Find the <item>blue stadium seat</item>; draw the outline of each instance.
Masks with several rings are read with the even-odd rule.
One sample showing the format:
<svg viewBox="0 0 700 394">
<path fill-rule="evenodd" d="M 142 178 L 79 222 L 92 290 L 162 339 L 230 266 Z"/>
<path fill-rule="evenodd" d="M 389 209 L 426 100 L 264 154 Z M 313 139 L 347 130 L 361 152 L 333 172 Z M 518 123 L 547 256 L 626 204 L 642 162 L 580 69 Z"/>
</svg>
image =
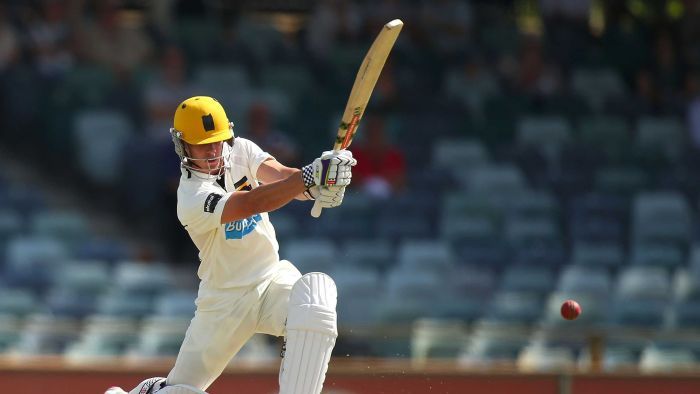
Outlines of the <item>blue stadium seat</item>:
<svg viewBox="0 0 700 394">
<path fill-rule="evenodd" d="M 622 220 L 628 216 L 630 209 L 628 199 L 622 196 L 613 193 L 591 192 L 574 198 L 572 205 L 572 212 L 573 216 L 601 216 L 614 218 Z"/>
<path fill-rule="evenodd" d="M 84 295 L 93 297 L 105 291 L 112 286 L 113 282 L 109 266 L 105 261 L 95 260 L 70 260 L 63 263 L 60 270 L 56 272 L 52 279 L 54 287 L 62 289 L 69 289 Z"/>
<path fill-rule="evenodd" d="M 502 267 L 507 262 L 510 255 L 509 249 L 503 247 L 503 244 L 500 239 L 497 240 L 487 240 L 471 241 L 459 240 L 453 243 L 452 246 L 455 253 L 455 258 L 458 263 L 463 264 L 477 264 L 495 268 Z"/>
<path fill-rule="evenodd" d="M 424 190 L 439 193 L 452 188 L 450 187 L 456 183 L 451 172 L 442 169 L 426 168 L 422 163 L 412 163 L 416 168 L 411 170 L 411 176 L 406 180 L 407 184 L 407 189 L 412 191 L 419 190 Z"/>
<path fill-rule="evenodd" d="M 542 217 L 534 219 L 530 219 L 515 217 L 508 219 L 505 225 L 505 236 L 508 242 L 512 245 L 525 245 L 537 242 L 549 242 L 558 240 L 560 237 L 560 232 L 555 222 L 550 219 Z"/>
<path fill-rule="evenodd" d="M 615 297 L 613 302 L 615 311 L 610 320 L 612 324 L 656 328 L 660 327 L 664 322 L 667 303 L 671 295 L 671 285 L 668 272 L 662 268 L 646 266 L 628 266 L 620 274 Z"/>
<path fill-rule="evenodd" d="M 669 274 L 664 268 L 645 266 L 629 266 L 620 271 L 616 290 L 617 296 L 623 299 L 646 300 L 668 300 L 671 294 L 671 286 Z"/>
<path fill-rule="evenodd" d="M 524 242 L 511 246 L 511 260 L 513 264 L 529 266 L 543 266 L 555 268 L 563 264 L 566 260 L 566 251 L 564 246 L 560 241 L 554 240 L 533 240 L 528 242 Z"/>
<path fill-rule="evenodd" d="M 19 317 L 27 315 L 37 311 L 40 309 L 40 303 L 36 294 L 31 290 L 24 288 L 0 288 L 0 314 L 5 315 L 19 316 Z"/>
<path fill-rule="evenodd" d="M 626 327 L 632 327 L 657 329 L 662 327 L 665 321 L 665 314 L 667 307 L 667 302 L 656 300 L 627 299 L 618 297 L 614 302 L 613 307 L 613 312 L 610 316 L 609 322 L 616 326 Z"/>
<path fill-rule="evenodd" d="M 435 309 L 439 303 L 435 297 L 446 299 L 450 296 L 444 290 L 445 283 L 442 276 L 430 270 L 418 275 L 412 270 L 399 268 L 389 271 L 387 278 L 387 285 L 386 296 L 380 303 L 379 310 L 380 322 L 395 323 L 409 322 L 421 317 L 437 317 Z"/>
<path fill-rule="evenodd" d="M 378 273 L 374 270 L 349 266 L 336 267 L 330 274 L 333 278 L 338 289 L 338 312 L 339 326 L 342 328 L 349 328 L 361 326 L 369 326 L 374 325 L 378 321 L 377 310 L 377 301 L 383 297 L 383 289 L 380 282 Z"/>
<path fill-rule="evenodd" d="M 561 150 L 562 146 L 568 143 L 572 138 L 572 127 L 564 116 L 549 115 L 547 116 L 528 116 L 520 119 L 517 124 L 516 139 L 517 137 L 517 145 L 522 148 L 526 148 L 531 147 L 541 151 L 546 154 L 551 155 L 555 155 Z"/>
<path fill-rule="evenodd" d="M 597 217 L 593 216 L 575 216 L 570 223 L 570 230 L 571 236 L 575 241 L 580 241 L 588 243 L 609 243 L 618 244 L 624 241 L 626 235 L 624 222 L 619 219 L 610 217 L 610 218 L 601 216 Z"/>
<path fill-rule="evenodd" d="M 649 175 L 639 168 L 628 166 L 614 166 L 600 169 L 595 176 L 595 189 L 606 194 L 618 194 L 622 196 L 630 196 L 643 190 L 649 186 L 650 182 Z"/>
<path fill-rule="evenodd" d="M 93 315 L 86 319 L 85 327 L 81 333 L 79 339 L 68 346 L 65 352 L 66 359 L 72 362 L 93 362 L 97 359 L 108 357 L 122 356 L 128 347 L 132 346 L 136 341 L 138 337 L 138 329 L 136 324 L 133 320 L 110 316 Z"/>
<path fill-rule="evenodd" d="M 679 267 L 685 263 L 684 254 L 680 246 L 669 244 L 653 244 L 644 243 L 634 245 L 631 252 L 631 265 L 650 266 L 662 267 L 668 269 L 673 269 Z"/>
<path fill-rule="evenodd" d="M 22 325 L 19 318 L 12 315 L 0 314 L 0 354 L 7 353 L 19 341 Z"/>
<path fill-rule="evenodd" d="M 77 339 L 80 326 L 76 320 L 40 314 L 31 316 L 27 319 L 19 340 L 12 349 L 12 353 L 20 355 L 61 355 L 69 344 Z"/>
<path fill-rule="evenodd" d="M 388 239 L 392 241 L 396 241 L 400 239 L 413 238 L 428 238 L 435 237 L 435 233 L 433 229 L 433 217 L 424 213 L 416 213 L 409 215 L 396 216 L 394 212 L 380 212 L 377 222 L 377 236 Z"/>
<path fill-rule="evenodd" d="M 399 194 L 390 202 L 377 207 L 383 211 L 393 212 L 396 216 L 409 215 L 420 213 L 437 216 L 440 206 L 441 195 L 439 191 L 426 189 L 421 186 L 421 189 Z"/>
<path fill-rule="evenodd" d="M 375 238 L 370 240 L 362 239 L 348 239 L 343 245 L 338 258 L 343 266 L 367 267 L 379 270 L 385 270 L 396 262 L 394 254 L 394 249 L 388 240 Z"/>
<path fill-rule="evenodd" d="M 497 277 L 494 271 L 490 267 L 481 265 L 461 265 L 449 271 L 449 278 L 448 282 L 451 289 L 451 293 L 461 295 L 466 298 L 473 298 L 482 299 L 489 296 L 496 288 Z"/>
<path fill-rule="evenodd" d="M 469 366 L 471 365 L 476 366 L 493 365 L 499 363 L 507 362 L 512 363 L 516 361 L 519 353 L 530 342 L 529 338 L 530 334 L 528 330 L 520 326 L 505 322 L 495 321 L 480 321 L 476 325 L 458 359 L 459 365 Z"/>
<path fill-rule="evenodd" d="M 169 291 L 160 295 L 155 299 L 154 308 L 156 315 L 181 317 L 185 318 L 194 316 L 195 308 L 195 300 L 197 297 L 197 291 L 190 291 L 180 290 L 178 291 Z"/>
<path fill-rule="evenodd" d="M 151 296 L 159 293 L 174 286 L 174 279 L 171 270 L 167 265 L 160 263 L 133 261 L 121 261 L 115 266 L 113 274 L 115 288 L 126 293 Z"/>
<path fill-rule="evenodd" d="M 18 211 L 9 209 L 2 209 L 0 212 L 0 242 L 3 242 L 12 237 L 20 235 L 24 232 L 26 225 Z"/>
<path fill-rule="evenodd" d="M 29 287 L 37 291 L 41 290 L 49 284 L 53 273 L 58 268 L 58 263 L 68 258 L 70 254 L 69 247 L 55 239 L 40 237 L 27 236 L 12 239 L 7 243 L 5 265 L 3 278 L 5 282 L 10 283 L 14 286 L 20 286 Z"/>
<path fill-rule="evenodd" d="M 527 188 L 527 183 L 521 171 L 515 165 L 503 162 L 498 164 L 488 164 L 476 167 L 454 174 L 455 178 L 462 183 L 463 187 L 467 190 L 491 196 L 499 195 L 507 196 L 507 193 L 517 193 Z"/>
<path fill-rule="evenodd" d="M 579 241 L 574 243 L 571 262 L 574 265 L 588 267 L 601 267 L 609 269 L 618 269 L 624 262 L 624 251 L 621 244 L 610 242 L 591 242 Z"/>
<path fill-rule="evenodd" d="M 674 291 L 674 299 L 678 301 L 696 301 L 700 302 L 700 271 L 692 267 L 688 269 L 681 268 L 676 270 L 672 287 Z"/>
<path fill-rule="evenodd" d="M 135 293 L 123 290 L 114 289 L 104 294 L 98 299 L 97 304 L 96 312 L 102 315 L 115 316 L 129 318 L 140 318 L 149 315 L 153 312 L 153 301 L 152 297 L 146 293 Z"/>
<path fill-rule="evenodd" d="M 301 233 L 301 223 L 295 219 L 294 215 L 288 212 L 277 210 L 269 213 L 270 219 L 274 227 L 276 236 L 282 241 L 296 236 Z"/>
<path fill-rule="evenodd" d="M 74 290 L 66 287 L 52 289 L 46 296 L 46 309 L 55 316 L 59 316 L 79 319 L 95 312 L 96 308 L 96 301 L 95 294 L 83 293 L 78 290 Z"/>
<path fill-rule="evenodd" d="M 603 150 L 609 159 L 613 159 L 620 158 L 625 150 L 630 146 L 632 142 L 629 127 L 624 118 L 611 116 L 595 116 L 591 117 L 585 117 L 579 122 L 580 137 L 582 141 L 597 151 Z"/>
<path fill-rule="evenodd" d="M 6 257 L 7 268 L 14 270 L 30 270 L 37 267 L 47 268 L 57 262 L 62 261 L 69 257 L 69 251 L 67 247 L 57 240 L 51 238 L 27 236 L 14 238 L 10 240 L 7 246 Z"/>
<path fill-rule="evenodd" d="M 557 219 L 560 212 L 559 203 L 550 192 L 542 190 L 528 190 L 520 193 L 508 202 L 507 211 L 508 216 L 526 218 L 537 218 L 542 217 L 546 218 Z"/>
<path fill-rule="evenodd" d="M 110 238 L 99 238 L 89 237 L 77 245 L 76 245 L 74 254 L 77 259 L 86 260 L 103 260 L 112 263 L 121 260 L 129 259 L 129 251 L 127 245 L 119 240 Z"/>
<path fill-rule="evenodd" d="M 365 210 L 361 208 L 352 207 L 350 203 L 348 209 L 343 205 L 343 209 L 324 210 L 323 216 L 320 220 L 308 223 L 307 228 L 307 232 L 311 235 L 324 237 L 331 233 L 340 238 L 362 238 L 371 239 L 375 237 L 375 227 L 376 215 L 372 209 Z M 338 227 L 338 223 L 344 224 Z"/>
<path fill-rule="evenodd" d="M 508 265 L 504 271 L 501 280 L 500 288 L 502 291 L 527 292 L 543 295 L 553 289 L 555 283 L 553 270 L 544 266 L 536 266 Z"/>
<path fill-rule="evenodd" d="M 597 112 L 602 112 L 605 104 L 609 99 L 623 97 L 626 92 L 625 86 L 623 80 L 613 69 L 603 68 L 598 69 L 584 68 L 578 68 L 573 71 L 571 84 L 574 93 L 584 98 L 592 109 Z"/>
<path fill-rule="evenodd" d="M 289 240 L 280 255 L 280 258 L 289 260 L 300 270 L 302 274 L 315 271 L 326 272 L 337 265 L 338 254 L 334 244 L 331 240 L 323 238 L 315 238 L 313 239 L 299 239 Z"/>
<path fill-rule="evenodd" d="M 672 326 L 681 329 L 693 329 L 697 330 L 700 326 L 700 301 L 693 300 L 676 303 L 673 308 Z"/>
<path fill-rule="evenodd" d="M 437 319 L 420 319 L 413 324 L 411 340 L 411 357 L 413 362 L 417 364 L 425 364 L 429 358 L 451 359 L 455 359 L 467 341 L 467 329 L 465 324 L 459 320 Z"/>
<path fill-rule="evenodd" d="M 411 270 L 415 272 L 433 271 L 436 272 L 444 272 L 452 268 L 454 264 L 454 258 L 449 244 L 443 241 L 421 240 L 407 240 L 400 243 L 398 247 L 397 254 L 399 264 L 402 269 Z"/>
<path fill-rule="evenodd" d="M 637 195 L 634 201 L 633 218 L 633 231 L 634 239 L 638 242 L 668 242 L 684 245 L 691 241 L 691 226 L 692 218 L 690 206 L 681 193 L 666 191 L 668 192 L 648 192 Z"/>
<path fill-rule="evenodd" d="M 602 268 L 596 268 L 592 267 L 571 265 L 563 269 L 559 278 L 557 289 L 562 292 L 583 293 L 598 295 L 604 297 L 610 294 L 612 287 L 612 280 L 608 271 Z"/>
<path fill-rule="evenodd" d="M 500 321 L 515 324 L 529 325 L 535 322 L 540 316 L 542 312 L 542 302 L 539 296 L 535 293 L 513 292 L 501 292 L 494 295 L 484 317 L 488 321 Z"/>
<path fill-rule="evenodd" d="M 678 159 L 683 150 L 687 133 L 682 120 L 674 117 L 661 117 L 643 116 L 638 120 L 635 144 L 637 149 L 641 150 L 645 155 L 654 154 L 659 154 L 671 159 Z"/>
<path fill-rule="evenodd" d="M 148 317 L 144 322 L 137 341 L 134 345 L 130 347 L 126 353 L 127 359 L 144 359 L 164 357 L 173 357 L 177 355 L 190 322 L 190 318 L 165 317 Z"/>
<path fill-rule="evenodd" d="M 442 204 L 442 211 L 443 217 L 485 217 L 494 220 L 500 219 L 503 213 L 502 207 L 497 205 L 495 201 L 491 199 L 487 195 L 469 192 L 456 192 L 452 191 L 444 196 Z"/>
<path fill-rule="evenodd" d="M 30 225 L 30 231 L 37 236 L 57 239 L 69 245 L 76 245 L 81 241 L 88 238 L 89 231 L 88 220 L 82 213 L 62 210 L 60 211 L 43 211 L 35 213 L 32 217 Z"/>
<path fill-rule="evenodd" d="M 490 161 L 489 153 L 484 145 L 479 140 L 453 139 L 441 139 L 433 143 L 432 152 L 432 159 L 431 164 L 434 168 L 451 170 L 455 162 L 462 163 L 467 166 L 484 164 Z"/>
<path fill-rule="evenodd" d="M 476 217 L 466 217 L 447 215 L 443 215 L 440 225 L 440 233 L 444 239 L 457 243 L 466 240 L 472 241 L 489 240 L 496 239 L 499 235 L 499 229 L 494 221 L 484 216 Z"/>
</svg>

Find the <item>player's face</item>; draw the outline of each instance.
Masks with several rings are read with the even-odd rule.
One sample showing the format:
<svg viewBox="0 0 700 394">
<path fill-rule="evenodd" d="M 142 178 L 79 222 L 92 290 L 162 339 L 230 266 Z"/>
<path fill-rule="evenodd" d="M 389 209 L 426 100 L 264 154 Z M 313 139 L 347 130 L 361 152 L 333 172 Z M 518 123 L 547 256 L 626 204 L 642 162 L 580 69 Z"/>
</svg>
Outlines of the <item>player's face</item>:
<svg viewBox="0 0 700 394">
<path fill-rule="evenodd" d="M 223 150 L 223 142 L 213 142 L 215 143 L 196 145 L 188 144 L 187 146 L 192 165 L 202 170 L 202 172 L 211 173 L 218 172 L 223 165 L 222 148 Z"/>
</svg>

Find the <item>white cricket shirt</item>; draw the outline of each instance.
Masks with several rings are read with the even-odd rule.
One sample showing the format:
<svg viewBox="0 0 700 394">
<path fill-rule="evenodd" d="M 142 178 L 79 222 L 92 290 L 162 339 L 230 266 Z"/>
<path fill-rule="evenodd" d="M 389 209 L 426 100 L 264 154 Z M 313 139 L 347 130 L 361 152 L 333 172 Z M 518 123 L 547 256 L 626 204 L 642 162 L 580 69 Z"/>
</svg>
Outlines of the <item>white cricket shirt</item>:
<svg viewBox="0 0 700 394">
<path fill-rule="evenodd" d="M 224 155 L 232 148 L 231 154 L 227 160 L 229 165 L 224 173 L 225 189 L 214 179 L 204 179 L 206 174 L 193 172 L 183 168 L 177 194 L 177 212 L 178 218 L 187 231 L 199 251 L 200 264 L 198 274 L 203 286 L 219 289 L 246 286 L 258 283 L 272 274 L 273 266 L 279 259 L 276 235 L 267 213 L 261 213 L 239 220 L 224 224 L 219 223 L 225 204 L 232 192 L 240 190 L 250 190 L 259 186 L 256 176 L 257 171 L 261 163 L 272 156 L 249 140 L 238 137 L 234 141 L 233 148 L 224 143 Z"/>
</svg>

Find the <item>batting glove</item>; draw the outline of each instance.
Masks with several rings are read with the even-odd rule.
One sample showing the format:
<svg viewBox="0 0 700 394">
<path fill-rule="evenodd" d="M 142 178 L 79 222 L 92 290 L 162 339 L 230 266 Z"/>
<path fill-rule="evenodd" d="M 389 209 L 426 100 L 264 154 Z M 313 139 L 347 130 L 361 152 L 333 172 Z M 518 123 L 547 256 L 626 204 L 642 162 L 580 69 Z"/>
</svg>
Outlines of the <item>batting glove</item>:
<svg viewBox="0 0 700 394">
<path fill-rule="evenodd" d="M 333 208 L 341 205 L 343 201 L 346 186 L 314 186 L 307 191 L 312 200 L 316 200 L 320 204 L 321 208 Z"/>
<path fill-rule="evenodd" d="M 352 156 L 352 152 L 345 150 L 339 151 L 326 151 L 312 163 L 302 168 L 302 174 L 304 183 L 307 188 L 315 186 L 345 186 L 349 185 L 352 177 L 351 167 L 358 163 Z"/>
</svg>

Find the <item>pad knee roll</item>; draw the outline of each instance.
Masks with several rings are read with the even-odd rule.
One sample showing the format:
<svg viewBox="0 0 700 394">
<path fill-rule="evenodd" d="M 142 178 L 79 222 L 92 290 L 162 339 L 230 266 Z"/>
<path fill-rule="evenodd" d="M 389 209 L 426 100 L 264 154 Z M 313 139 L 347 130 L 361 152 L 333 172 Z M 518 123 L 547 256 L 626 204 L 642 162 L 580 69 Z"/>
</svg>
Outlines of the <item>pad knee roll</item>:
<svg viewBox="0 0 700 394">
<path fill-rule="evenodd" d="M 313 272 L 303 275 L 293 286 L 290 293 L 289 311 L 287 319 L 287 330 L 296 330 L 317 332 L 335 337 L 338 336 L 336 307 L 337 303 L 337 288 L 331 277 L 323 273 Z"/>
</svg>

